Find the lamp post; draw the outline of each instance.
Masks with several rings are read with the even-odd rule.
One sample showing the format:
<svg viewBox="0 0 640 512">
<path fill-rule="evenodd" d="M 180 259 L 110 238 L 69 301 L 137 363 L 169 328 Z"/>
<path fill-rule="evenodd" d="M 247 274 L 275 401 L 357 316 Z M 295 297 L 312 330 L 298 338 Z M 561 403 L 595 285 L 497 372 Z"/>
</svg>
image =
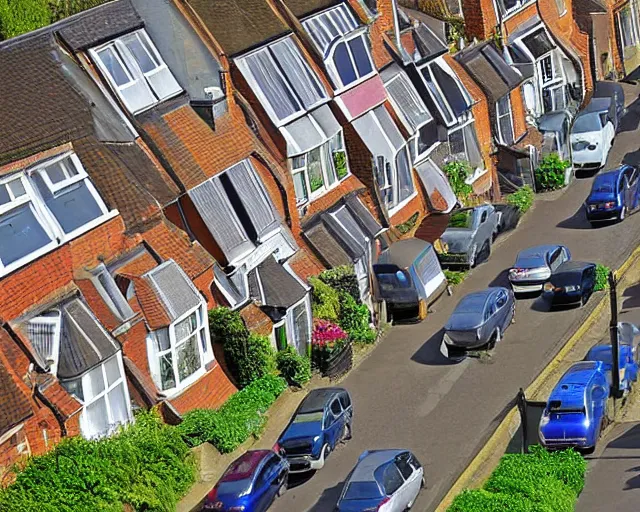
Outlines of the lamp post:
<svg viewBox="0 0 640 512">
<path fill-rule="evenodd" d="M 610 341 L 612 349 L 612 386 L 614 398 L 621 398 L 620 387 L 619 349 L 618 334 L 618 318 L 617 295 L 617 282 L 614 273 L 610 270 L 608 277 L 610 296 L 610 307 L 611 311 L 609 332 L 610 330 Z"/>
</svg>

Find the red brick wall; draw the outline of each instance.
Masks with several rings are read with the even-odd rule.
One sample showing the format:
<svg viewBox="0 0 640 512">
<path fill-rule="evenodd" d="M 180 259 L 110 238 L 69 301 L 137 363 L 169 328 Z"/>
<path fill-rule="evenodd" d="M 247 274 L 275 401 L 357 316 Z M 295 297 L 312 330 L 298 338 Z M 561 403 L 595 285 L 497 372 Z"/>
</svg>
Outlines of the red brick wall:
<svg viewBox="0 0 640 512">
<path fill-rule="evenodd" d="M 514 133 L 515 140 L 517 140 L 525 134 L 527 130 L 527 128 L 524 103 L 520 87 L 518 87 L 510 92 L 510 96 L 513 119 Z"/>
<path fill-rule="evenodd" d="M 465 27 L 466 35 L 470 38 L 476 37 L 480 40 L 484 40 L 490 37 L 497 23 L 497 19 L 492 0 L 462 0 L 462 7 L 464 15 Z"/>
</svg>

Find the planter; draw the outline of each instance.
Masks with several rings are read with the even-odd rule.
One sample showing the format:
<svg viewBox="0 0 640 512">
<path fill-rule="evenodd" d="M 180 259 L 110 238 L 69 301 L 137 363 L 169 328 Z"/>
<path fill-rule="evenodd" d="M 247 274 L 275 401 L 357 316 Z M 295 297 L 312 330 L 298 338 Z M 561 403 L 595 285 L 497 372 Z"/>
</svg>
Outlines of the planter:
<svg viewBox="0 0 640 512">
<path fill-rule="evenodd" d="M 347 373 L 353 367 L 353 347 L 350 341 L 343 345 L 337 350 L 327 351 L 329 350 L 318 350 L 314 351 L 314 364 L 323 376 L 331 379 L 335 379 Z"/>
</svg>

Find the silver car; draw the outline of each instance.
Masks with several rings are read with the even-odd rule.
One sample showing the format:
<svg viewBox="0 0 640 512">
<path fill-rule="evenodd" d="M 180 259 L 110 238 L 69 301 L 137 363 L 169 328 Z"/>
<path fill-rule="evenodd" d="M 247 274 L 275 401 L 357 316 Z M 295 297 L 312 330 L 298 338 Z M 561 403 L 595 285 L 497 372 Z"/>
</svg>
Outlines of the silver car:
<svg viewBox="0 0 640 512">
<path fill-rule="evenodd" d="M 509 270 L 508 277 L 513 290 L 515 294 L 526 294 L 542 291 L 544 285 L 554 271 L 563 263 L 571 259 L 571 254 L 568 248 L 564 246 L 555 244 L 550 244 L 531 247 L 520 251 L 516 259 L 514 266 Z"/>
<path fill-rule="evenodd" d="M 473 269 L 480 257 L 488 258 L 491 250 L 491 245 L 499 230 L 500 222 L 500 215 L 492 205 L 487 204 L 471 208 L 466 208 L 454 211 L 450 215 L 448 227 L 440 238 L 445 247 L 445 251 L 439 254 L 440 263 L 444 266 L 465 266 Z"/>
</svg>

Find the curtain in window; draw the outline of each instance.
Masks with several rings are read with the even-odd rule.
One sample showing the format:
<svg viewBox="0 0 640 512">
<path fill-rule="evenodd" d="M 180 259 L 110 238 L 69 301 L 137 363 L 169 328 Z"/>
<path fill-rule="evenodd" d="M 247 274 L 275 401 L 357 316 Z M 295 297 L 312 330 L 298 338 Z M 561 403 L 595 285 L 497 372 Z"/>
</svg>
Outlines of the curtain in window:
<svg viewBox="0 0 640 512">
<path fill-rule="evenodd" d="M 335 8 L 323 12 L 304 21 L 303 25 L 311 37 L 314 43 L 322 55 L 326 54 L 332 41 L 354 30 L 358 27 L 358 23 L 345 2 Z"/>
<path fill-rule="evenodd" d="M 58 353 L 54 353 L 56 336 L 60 335 L 60 313 L 53 313 L 44 317 L 38 317 L 30 321 L 27 328 L 27 335 L 33 346 L 44 361 L 51 360 L 55 361 L 58 357 Z"/>
</svg>

